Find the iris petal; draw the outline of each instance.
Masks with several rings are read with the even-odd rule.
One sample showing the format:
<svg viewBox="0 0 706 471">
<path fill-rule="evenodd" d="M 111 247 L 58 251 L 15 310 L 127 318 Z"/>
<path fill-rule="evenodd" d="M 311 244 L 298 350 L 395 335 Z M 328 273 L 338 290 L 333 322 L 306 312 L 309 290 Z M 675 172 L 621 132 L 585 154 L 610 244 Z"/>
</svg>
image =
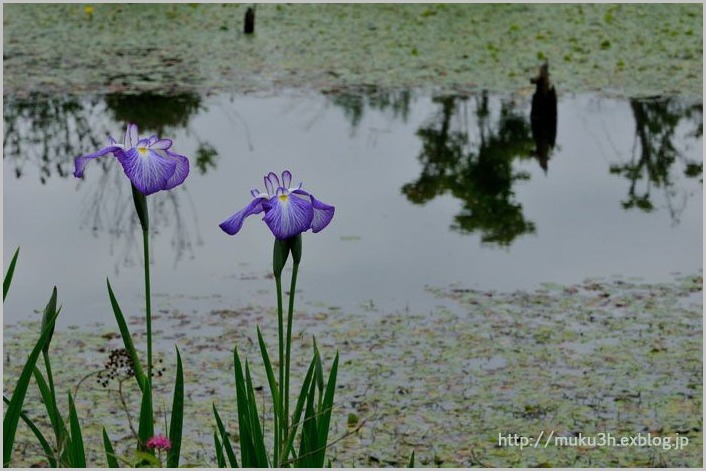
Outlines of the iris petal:
<svg viewBox="0 0 706 471">
<path fill-rule="evenodd" d="M 273 197 L 267 202 L 266 209 L 266 214 L 263 219 L 277 239 L 282 239 L 292 237 L 305 231 L 310 227 L 313 217 L 313 209 L 311 203 L 298 198 L 287 195 Z"/>
<path fill-rule="evenodd" d="M 223 231 L 230 235 L 235 235 L 241 228 L 245 218 L 252 215 L 257 214 L 263 211 L 263 204 L 266 200 L 262 198 L 256 198 L 245 208 L 238 212 L 222 223 L 219 226 Z"/>
<path fill-rule="evenodd" d="M 163 139 L 159 140 L 155 139 L 155 141 L 150 140 L 150 148 L 155 149 L 157 149 L 166 150 L 170 148 L 172 144 L 172 140 L 168 139 Z"/>
<path fill-rule="evenodd" d="M 148 150 L 145 156 L 141 156 L 136 148 L 131 148 L 129 151 L 119 154 L 118 158 L 121 163 L 126 174 L 131 181 L 143 194 L 148 195 L 160 190 L 165 189 L 168 181 L 175 172 L 177 165 L 176 161 L 167 158 L 154 151 Z"/>
<path fill-rule="evenodd" d="M 78 178 L 82 177 L 86 165 L 88 161 L 104 155 L 110 153 L 122 152 L 122 146 L 113 145 L 102 149 L 94 153 L 84 155 L 80 156 L 75 159 L 75 169 L 74 176 Z"/>
<path fill-rule="evenodd" d="M 135 146 L 138 140 L 138 127 L 134 124 L 128 124 L 125 137 L 124 145 L 127 150 Z"/>
<path fill-rule="evenodd" d="M 174 172 L 170 178 L 168 179 L 164 189 L 167 190 L 174 188 L 184 182 L 189 172 L 189 159 L 182 155 L 167 151 L 164 151 L 170 159 L 177 163 Z"/>
<path fill-rule="evenodd" d="M 276 174 L 270 172 L 265 178 L 264 182 L 268 195 L 273 196 L 279 186 L 279 180 Z"/>
<path fill-rule="evenodd" d="M 330 222 L 334 216 L 335 208 L 315 199 L 313 195 L 311 195 L 311 202 L 313 209 L 313 218 L 311 224 L 312 231 L 316 233 L 324 229 Z"/>
<path fill-rule="evenodd" d="M 282 186 L 285 188 L 290 188 L 291 180 L 292 182 L 292 177 L 291 173 L 287 170 L 285 170 L 282 174 Z"/>
</svg>

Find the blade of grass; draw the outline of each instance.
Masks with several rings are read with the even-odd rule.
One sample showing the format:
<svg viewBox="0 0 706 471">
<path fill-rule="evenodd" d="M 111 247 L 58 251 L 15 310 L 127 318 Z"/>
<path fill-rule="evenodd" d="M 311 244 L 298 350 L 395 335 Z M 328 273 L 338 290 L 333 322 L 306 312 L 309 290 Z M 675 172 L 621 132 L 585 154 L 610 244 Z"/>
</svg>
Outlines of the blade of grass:
<svg viewBox="0 0 706 471">
<path fill-rule="evenodd" d="M 106 455 L 107 463 L 109 468 L 120 468 L 112 445 L 109 437 L 104 427 L 103 429 L 103 440 L 104 448 Z"/>
<path fill-rule="evenodd" d="M 138 436 L 139 442 L 138 451 L 147 451 L 146 443 L 154 434 L 153 411 L 151 389 L 149 381 L 145 381 L 142 397 L 138 430 Z M 151 450 L 148 454 L 153 455 Z"/>
<path fill-rule="evenodd" d="M 169 436 L 172 445 L 167 454 L 167 467 L 172 468 L 177 468 L 179 460 L 182 437 L 184 398 L 184 385 L 182 363 L 178 348 L 175 347 L 177 356 L 177 368 L 170 423 Z"/>
<path fill-rule="evenodd" d="M 279 456 L 282 451 L 282 445 L 280 441 L 282 439 L 280 429 L 280 424 L 284 423 L 280 407 L 279 393 L 273 370 L 266 346 L 258 325 L 257 327 L 258 341 L 260 348 L 262 357 L 266 372 L 271 394 L 273 405 L 274 425 L 273 429 L 274 433 L 274 462 L 276 463 L 280 462 Z"/>
<path fill-rule="evenodd" d="M 3 289 L 3 302 L 4 302 L 10 287 L 14 273 L 15 267 L 19 252 L 19 246 L 15 252 L 10 263 L 7 273 L 4 278 Z"/>
<path fill-rule="evenodd" d="M 23 411 L 20 415 L 21 418 L 34 434 L 41 446 L 49 462 L 49 466 L 53 468 L 57 468 L 57 462 L 55 457 L 54 452 L 46 439 L 41 432 Z M 10 403 L 9 399 L 3 396 L 3 400 L 6 404 Z"/>
<path fill-rule="evenodd" d="M 214 442 L 216 453 L 217 464 L 219 468 L 225 468 L 226 466 L 225 459 L 223 453 L 222 447 L 217 435 L 218 435 L 215 430 L 213 433 Z"/>
<path fill-rule="evenodd" d="M 35 345 L 21 373 L 6 411 L 3 423 L 3 465 L 8 468 L 12 455 L 12 450 L 23 403 L 25 398 L 29 383 L 39 356 L 50 335 L 59 312 L 56 312 L 50 319 L 46 328 Z M 56 306 L 57 289 L 54 287 L 48 306 Z"/>
<path fill-rule="evenodd" d="M 124 345 L 132 360 L 136 378 L 141 391 L 144 393 L 145 376 L 142 370 L 141 364 L 126 322 L 118 303 L 112 290 L 109 280 L 107 280 L 107 284 L 110 301 L 114 314 L 120 330 Z"/>
<path fill-rule="evenodd" d="M 410 457 L 409 463 L 407 467 L 410 468 L 414 468 L 415 466 L 415 453 L 413 449 L 411 456 Z"/>
<path fill-rule="evenodd" d="M 39 368 L 35 366 L 34 371 L 34 376 L 48 415 L 54 432 L 57 444 L 61 443 L 65 432 L 64 423 L 60 413 L 59 415 L 56 405 L 56 399 L 44 378 Z"/>
<path fill-rule="evenodd" d="M 316 371 L 316 379 L 317 385 L 319 392 L 319 394 L 323 394 L 324 382 L 324 378 L 322 365 L 319 351 L 317 346 L 315 337 L 313 337 L 314 358 Z"/>
<path fill-rule="evenodd" d="M 294 454 L 293 445 L 297 430 L 300 424 L 301 415 L 306 399 L 308 390 L 312 380 L 315 369 L 314 361 L 312 360 L 302 385 L 302 388 L 293 414 L 291 427 L 288 436 L 288 440 L 283 454 L 281 458 L 282 462 L 280 465 L 285 463 L 288 459 L 289 454 Z"/>
<path fill-rule="evenodd" d="M 329 377 L 323 402 L 323 409 L 319 410 L 320 416 L 318 423 L 318 436 L 320 441 L 319 446 L 321 447 L 325 447 L 327 441 L 330 423 L 331 412 L 332 412 L 336 381 L 337 377 L 337 371 L 339 359 L 339 355 L 337 352 L 329 374 Z M 324 453 L 322 452 L 321 457 L 321 461 L 318 467 L 323 466 L 323 459 Z"/>
<path fill-rule="evenodd" d="M 258 325 L 257 330 L 258 340 L 263 360 L 272 397 L 275 416 L 280 416 L 279 409 L 279 393 L 273 370 L 269 356 L 267 352 L 266 346 Z"/>
<path fill-rule="evenodd" d="M 256 467 L 255 450 L 252 435 L 252 430 L 250 422 L 250 417 L 248 399 L 245 380 L 241 363 L 236 348 L 234 351 L 234 364 L 236 388 L 236 395 L 241 451 L 241 458 L 242 466 L 247 468 Z"/>
<path fill-rule="evenodd" d="M 70 454 L 71 460 L 71 467 L 80 468 L 85 468 L 86 466 L 84 446 L 82 438 L 81 428 L 76 411 L 74 402 L 70 392 L 68 393 L 69 403 L 69 418 L 71 433 L 71 450 Z"/>
<path fill-rule="evenodd" d="M 234 468 L 238 468 L 238 463 L 234 452 L 228 436 L 225 429 L 224 425 L 218 412 L 215 403 L 213 405 L 213 411 L 216 419 L 218 430 L 221 436 L 222 443 L 229 461 L 230 467 Z"/>
<path fill-rule="evenodd" d="M 302 424 L 302 430 L 299 454 L 299 460 L 294 463 L 295 467 L 304 468 L 313 468 L 317 459 L 318 449 L 317 424 L 314 406 L 316 387 L 316 381 L 313 381 L 309 388 L 306 401 L 304 422 Z"/>
<path fill-rule="evenodd" d="M 248 363 L 246 359 L 245 368 L 247 392 L 248 392 L 250 420 L 254 448 L 255 450 L 255 456 L 257 463 L 256 467 L 269 467 L 269 461 L 265 447 L 263 434 L 257 409 L 257 401 L 255 395 Z"/>
</svg>

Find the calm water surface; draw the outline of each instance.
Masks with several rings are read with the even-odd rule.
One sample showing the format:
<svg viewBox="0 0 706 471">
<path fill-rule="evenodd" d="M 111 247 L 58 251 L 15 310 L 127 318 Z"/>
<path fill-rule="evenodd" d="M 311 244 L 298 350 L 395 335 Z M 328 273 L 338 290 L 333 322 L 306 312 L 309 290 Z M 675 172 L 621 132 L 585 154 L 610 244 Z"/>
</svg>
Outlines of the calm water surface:
<svg viewBox="0 0 706 471">
<path fill-rule="evenodd" d="M 702 269 L 702 105 L 668 98 L 642 101 L 566 95 L 559 99 L 556 145 L 546 159 L 538 158 L 530 129 L 530 96 L 453 96 L 433 98 L 411 92 L 371 92 L 358 95 L 201 96 L 112 96 L 89 99 L 59 98 L 44 101 L 4 99 L 3 250 L 5 271 L 16 246 L 22 251 L 4 312 L 6 324 L 29 318 L 46 303 L 53 285 L 58 285 L 63 326 L 97 321 L 113 323 L 105 283 L 108 276 L 125 312 L 139 315 L 143 305 L 142 249 L 128 182 L 118 164 L 110 159 L 89 163 L 83 181 L 73 178 L 73 156 L 103 147 L 108 133 L 120 137 L 128 120 L 138 123 L 142 134 L 155 132 L 175 140 L 175 150 L 190 157 L 193 169 L 184 186 L 151 197 L 154 304 L 160 309 L 185 311 L 236 308 L 252 303 L 274 304 L 272 280 L 268 278 L 273 238 L 258 216 L 249 218 L 237 237 L 226 236 L 217 225 L 250 201 L 250 188 L 262 188 L 263 174 L 287 170 L 319 199 L 336 207 L 336 217 L 324 232 L 304 235 L 304 257 L 298 283 L 300 307 L 320 309 L 339 307 L 343 312 L 430 311 L 438 302 L 424 288 L 452 284 L 491 290 L 533 289 L 544 282 L 577 283 L 588 277 L 626 276 L 653 281 L 669 280 L 673 272 L 692 273 Z"/>
</svg>

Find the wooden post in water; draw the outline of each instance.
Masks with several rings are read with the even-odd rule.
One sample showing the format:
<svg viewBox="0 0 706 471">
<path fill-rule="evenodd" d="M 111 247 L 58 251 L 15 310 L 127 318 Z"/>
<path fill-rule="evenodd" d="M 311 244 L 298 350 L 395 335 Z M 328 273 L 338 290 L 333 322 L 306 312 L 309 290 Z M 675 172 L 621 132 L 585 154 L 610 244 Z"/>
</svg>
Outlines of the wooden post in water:
<svg viewBox="0 0 706 471">
<path fill-rule="evenodd" d="M 245 14 L 244 23 L 244 34 L 253 34 L 255 26 L 255 11 L 256 5 L 252 5 L 254 6 L 248 8 Z"/>
</svg>

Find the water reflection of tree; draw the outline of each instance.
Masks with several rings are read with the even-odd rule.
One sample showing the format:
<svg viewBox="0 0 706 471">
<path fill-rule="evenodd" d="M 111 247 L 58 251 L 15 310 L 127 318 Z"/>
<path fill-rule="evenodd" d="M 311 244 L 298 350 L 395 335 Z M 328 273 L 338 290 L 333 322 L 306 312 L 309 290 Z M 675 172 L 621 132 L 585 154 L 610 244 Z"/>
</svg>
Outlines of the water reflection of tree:
<svg viewBox="0 0 706 471">
<path fill-rule="evenodd" d="M 4 105 L 4 158 L 11 160 L 16 178 L 22 177 L 28 164 L 39 165 L 40 181 L 44 184 L 54 172 L 60 177 L 73 177 L 75 156 L 106 146 L 108 133 L 120 141 L 122 134 L 115 124 L 122 126 L 129 122 L 137 124 L 141 135 L 157 134 L 163 136 L 173 136 L 179 130 L 186 128 L 192 117 L 201 110 L 201 98 L 195 94 L 184 94 L 173 96 L 160 96 L 149 93 L 137 95 L 109 95 L 104 98 L 48 97 L 36 95 L 28 98 L 6 97 Z M 119 164 L 112 157 L 92 161 L 87 172 L 90 178 L 84 178 L 86 206 L 82 216 L 82 225 L 90 228 L 95 235 L 105 233 L 109 235 L 112 250 L 118 245 L 122 246 L 121 259 L 126 263 L 132 263 L 133 243 L 136 226 L 129 182 L 125 179 Z M 188 183 L 171 192 L 159 192 L 149 198 L 152 231 L 159 232 L 173 225 L 174 229 L 171 241 L 175 254 L 175 263 L 186 254 L 193 254 L 193 240 L 201 244 L 196 215 L 187 189 Z M 192 167 L 204 174 L 210 166 L 215 169 L 216 149 L 196 137 L 198 144 L 195 156 L 191 156 Z M 116 123 L 111 123 L 105 116 L 111 116 Z M 185 217 L 189 212 L 193 224 Z"/>
<path fill-rule="evenodd" d="M 73 174 L 73 159 L 81 149 L 94 149 L 104 145 L 107 131 L 102 125 L 102 120 L 97 119 L 104 110 L 103 101 L 99 99 L 89 99 L 83 100 L 73 97 L 51 98 L 38 94 L 25 98 L 5 96 L 3 107 L 4 133 L 3 146 L 3 159 L 11 165 L 16 178 L 21 178 L 28 173 L 28 166 L 38 168 L 40 182 L 44 185 L 54 172 L 62 178 Z"/>
<path fill-rule="evenodd" d="M 684 137 L 700 140 L 703 132 L 703 116 L 701 104 L 689 105 L 675 97 L 648 100 L 632 99 L 630 105 L 635 121 L 635 141 L 630 163 L 611 165 L 610 173 L 623 176 L 630 181 L 627 199 L 622 202 L 624 209 L 639 208 L 644 211 L 651 211 L 655 208 L 652 199 L 652 187 L 663 188 L 667 199 L 667 204 L 673 220 L 677 222 L 684 205 L 679 209 L 673 199 L 677 194 L 673 180 L 672 170 L 675 166 L 682 167 L 684 176 L 691 178 L 701 177 L 703 170 L 703 161 L 691 161 L 674 145 L 680 123 L 695 128 Z"/>
<path fill-rule="evenodd" d="M 475 113 L 478 130 L 476 143 L 471 142 L 467 117 L 468 111 L 468 98 L 454 96 L 435 97 L 434 102 L 439 105 L 439 112 L 416 133 L 422 141 L 422 149 L 419 158 L 423 166 L 421 174 L 416 182 L 405 184 L 401 190 L 412 203 L 421 204 L 447 192 L 463 202 L 463 210 L 454 218 L 453 229 L 466 233 L 481 232 L 481 241 L 507 247 L 520 235 L 535 232 L 535 224 L 525 219 L 521 206 L 514 198 L 513 186 L 516 181 L 529 179 L 528 174 L 513 171 L 512 163 L 515 157 L 529 155 L 534 147 L 527 118 L 517 110 L 514 102 L 510 99 L 501 101 L 497 124 L 492 122 L 488 97 L 485 93 L 475 97 Z"/>
<path fill-rule="evenodd" d="M 409 116 L 412 97 L 412 92 L 406 89 L 402 90 L 384 89 L 373 86 L 369 86 L 359 90 L 336 91 L 326 93 L 330 103 L 342 109 L 345 116 L 351 126 L 351 133 L 355 134 L 366 110 L 376 110 L 382 112 L 391 112 L 393 118 L 406 122 Z"/>
</svg>

